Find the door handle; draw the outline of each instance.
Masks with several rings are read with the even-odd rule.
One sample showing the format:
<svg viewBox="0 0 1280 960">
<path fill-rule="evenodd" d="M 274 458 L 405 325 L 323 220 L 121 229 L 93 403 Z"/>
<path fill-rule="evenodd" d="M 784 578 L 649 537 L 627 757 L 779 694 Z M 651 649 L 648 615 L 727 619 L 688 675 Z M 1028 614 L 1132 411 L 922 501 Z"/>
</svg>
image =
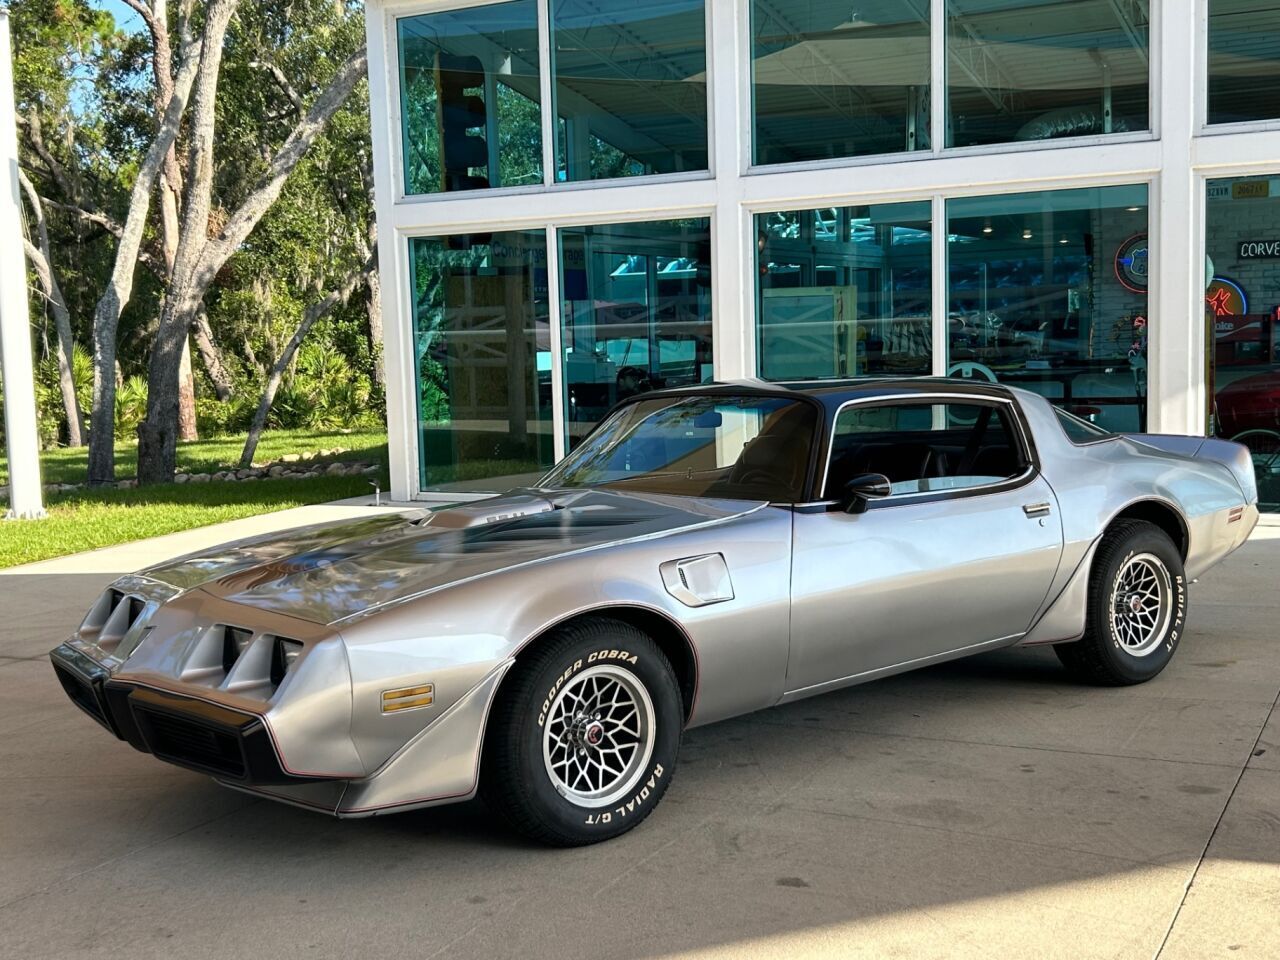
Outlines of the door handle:
<svg viewBox="0 0 1280 960">
<path fill-rule="evenodd" d="M 1025 515 L 1029 518 L 1035 518 L 1048 516 L 1051 512 L 1051 504 L 1046 501 L 1036 503 L 1026 504 L 1022 507 Z"/>
</svg>

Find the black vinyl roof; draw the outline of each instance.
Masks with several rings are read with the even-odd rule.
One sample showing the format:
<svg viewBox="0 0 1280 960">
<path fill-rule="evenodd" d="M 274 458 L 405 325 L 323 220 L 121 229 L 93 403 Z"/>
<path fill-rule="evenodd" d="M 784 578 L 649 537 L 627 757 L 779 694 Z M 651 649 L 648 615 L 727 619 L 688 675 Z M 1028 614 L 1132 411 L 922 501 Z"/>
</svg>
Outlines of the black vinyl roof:
<svg viewBox="0 0 1280 960">
<path fill-rule="evenodd" d="M 941 377 L 859 377 L 861 378 L 774 382 L 750 379 L 663 389 L 640 395 L 636 399 L 666 395 L 702 395 L 719 396 L 746 395 L 815 400 L 822 404 L 829 414 L 849 400 L 944 393 L 992 399 L 1010 399 L 1013 395 L 1008 387 L 991 382 Z"/>
</svg>

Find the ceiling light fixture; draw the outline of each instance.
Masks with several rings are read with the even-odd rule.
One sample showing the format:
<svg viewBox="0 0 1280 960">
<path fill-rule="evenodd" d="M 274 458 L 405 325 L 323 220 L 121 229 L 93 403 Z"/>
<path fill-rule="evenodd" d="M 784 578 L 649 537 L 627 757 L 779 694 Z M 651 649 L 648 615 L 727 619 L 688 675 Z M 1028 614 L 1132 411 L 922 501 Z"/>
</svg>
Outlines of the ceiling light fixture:
<svg viewBox="0 0 1280 960">
<path fill-rule="evenodd" d="M 1025 240 L 1029 240 L 1033 238 L 1033 234 L 1030 228 L 1025 228 L 1022 234 L 1022 238 Z"/>
</svg>

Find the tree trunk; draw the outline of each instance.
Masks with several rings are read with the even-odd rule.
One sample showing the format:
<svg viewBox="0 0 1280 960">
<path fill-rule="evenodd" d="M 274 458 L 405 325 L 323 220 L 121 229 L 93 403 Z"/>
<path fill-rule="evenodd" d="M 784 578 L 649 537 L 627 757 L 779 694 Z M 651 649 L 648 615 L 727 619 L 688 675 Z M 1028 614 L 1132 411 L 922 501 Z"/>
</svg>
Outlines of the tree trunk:
<svg viewBox="0 0 1280 960">
<path fill-rule="evenodd" d="M 178 400 L 178 367 L 180 352 L 210 283 L 278 197 L 291 172 L 367 70 L 367 55 L 363 47 L 348 59 L 291 132 L 271 162 L 266 173 L 214 239 L 207 239 L 212 182 L 212 151 L 215 128 L 214 112 L 221 39 L 227 25 L 223 19 L 217 38 L 219 50 L 214 52 L 211 30 L 219 25 L 214 13 L 219 0 L 212 0 L 206 20 L 205 48 L 190 123 L 190 156 L 182 233 L 171 283 L 153 345 L 149 370 L 147 418 L 139 427 L 138 474 L 139 484 L 170 483 L 175 473 Z"/>
<path fill-rule="evenodd" d="M 212 186 L 216 99 L 225 34 L 239 0 L 210 0 L 206 13 L 202 52 L 195 80 L 189 128 L 189 147 L 186 189 L 179 239 L 173 266 L 151 352 L 148 381 L 147 416 L 138 428 L 138 480 L 140 484 L 171 482 L 175 471 L 180 399 L 181 361 L 189 331 L 212 276 L 202 282 L 196 275 L 207 241 Z"/>
<path fill-rule="evenodd" d="M 213 339 L 206 311 L 202 308 L 197 316 L 194 329 L 194 335 L 196 346 L 206 370 L 214 386 L 217 399 L 224 402 L 231 398 L 234 388 L 233 382 L 223 362 L 221 353 Z"/>
<path fill-rule="evenodd" d="M 182 178 L 177 158 L 178 151 L 176 141 L 166 153 L 159 173 L 158 186 L 161 228 L 160 236 L 167 283 L 171 282 L 180 233 L 180 205 Z M 149 8 L 142 5 L 142 0 L 136 0 L 135 9 L 143 12 L 152 36 L 153 55 L 152 66 L 155 85 L 154 109 L 158 119 L 162 117 L 166 105 L 173 93 L 172 65 L 172 50 L 168 25 L 168 9 L 166 0 L 155 0 Z M 178 426 L 180 439 L 191 442 L 198 439 L 194 378 L 190 355 L 190 347 L 188 342 L 183 349 L 180 371 Z"/>
<path fill-rule="evenodd" d="M 373 373 L 374 382 L 381 388 L 385 389 L 386 384 L 384 356 L 384 339 L 380 277 L 379 271 L 375 269 L 369 274 L 366 307 L 368 316 L 370 344 L 374 364 Z"/>
<path fill-rule="evenodd" d="M 374 263 L 370 261 L 365 266 L 349 275 L 340 287 L 332 291 L 320 301 L 307 307 L 297 329 L 275 361 L 253 419 L 240 460 L 240 468 L 250 467 L 270 410 L 285 373 L 306 336 L 315 323 L 341 304 L 345 304 L 358 286 L 375 275 Z"/>
<path fill-rule="evenodd" d="M 179 440 L 190 441 L 198 440 L 198 434 L 190 344 L 190 336 L 183 341 L 179 375 L 179 405 L 178 426 Z"/>
<path fill-rule="evenodd" d="M 34 213 L 39 243 L 38 249 L 28 241 L 23 241 L 26 251 L 53 314 L 57 338 L 56 354 L 59 374 L 59 388 L 68 430 L 68 442 L 71 447 L 83 447 L 85 427 L 83 415 L 76 393 L 71 363 L 74 347 L 74 343 L 69 310 L 53 269 L 47 226 L 38 194 L 25 173 L 19 170 L 19 180 Z"/>
<path fill-rule="evenodd" d="M 120 315 L 131 295 L 134 273 L 150 206 L 151 189 L 165 155 L 176 138 L 198 65 L 204 58 L 200 45 L 185 45 L 183 61 L 175 83 L 175 89 L 155 138 L 144 160 L 132 189 L 128 211 L 118 245 L 111 278 L 95 309 L 93 328 L 94 352 L 94 381 L 88 473 L 90 485 L 114 481 L 114 457 L 116 338 Z M 211 0 L 210 16 L 221 0 Z"/>
</svg>

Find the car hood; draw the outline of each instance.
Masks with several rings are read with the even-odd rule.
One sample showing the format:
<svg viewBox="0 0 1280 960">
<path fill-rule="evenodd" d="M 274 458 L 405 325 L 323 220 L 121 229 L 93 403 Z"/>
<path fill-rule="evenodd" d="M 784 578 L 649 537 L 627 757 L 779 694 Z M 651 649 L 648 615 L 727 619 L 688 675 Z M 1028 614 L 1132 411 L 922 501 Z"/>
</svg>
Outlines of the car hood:
<svg viewBox="0 0 1280 960">
<path fill-rule="evenodd" d="M 148 569 L 143 575 L 185 590 L 197 587 L 228 601 L 318 623 L 331 624 L 357 614 L 462 581 L 569 553 L 728 520 L 761 509 L 765 504 L 598 490 L 556 492 L 524 491 L 424 513 L 386 515 L 303 528 L 287 533 L 230 544 Z"/>
</svg>

